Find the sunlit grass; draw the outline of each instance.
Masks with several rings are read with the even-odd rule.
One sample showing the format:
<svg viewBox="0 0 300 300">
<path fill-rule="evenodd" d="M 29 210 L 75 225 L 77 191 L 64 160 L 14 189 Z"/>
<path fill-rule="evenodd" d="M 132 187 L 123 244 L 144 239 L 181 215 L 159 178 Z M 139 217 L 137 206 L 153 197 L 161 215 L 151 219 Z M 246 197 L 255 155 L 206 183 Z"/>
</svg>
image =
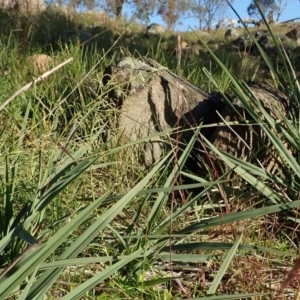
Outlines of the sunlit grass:
<svg viewBox="0 0 300 300">
<path fill-rule="evenodd" d="M 200 42 L 196 32 L 192 32 L 185 38 L 190 43 L 194 38 L 206 51 L 184 55 L 181 64 L 181 75 L 204 89 L 219 91 L 226 98 L 228 92 L 238 97 L 255 123 L 264 121 L 261 129 L 271 142 L 274 156 L 281 158 L 280 163 L 283 173 L 271 175 L 255 161 L 245 161 L 219 151 L 209 141 L 205 141 L 208 150 L 220 159 L 225 169 L 230 168 L 229 177 L 216 177 L 213 167 L 207 167 L 205 175 L 192 174 L 183 166 L 199 134 L 195 135 L 175 165 L 173 152 L 166 152 L 161 161 L 150 169 L 142 166 L 134 148 L 141 146 L 143 140 L 119 145 L 119 132 L 113 126 L 118 113 L 107 94 L 110 87 L 103 87 L 102 79 L 105 68 L 125 55 L 148 55 L 173 71 L 177 71 L 175 35 L 141 42 L 142 33 L 134 29 L 135 39 L 129 40 L 114 28 L 101 32 L 97 41 L 102 42 L 101 47 L 88 48 L 76 44 L 67 46 L 61 43 L 43 45 L 40 33 L 34 27 L 25 34 L 6 33 L 0 43 L 0 103 L 38 75 L 28 71 L 26 60 L 31 54 L 46 53 L 52 57 L 54 66 L 73 56 L 73 61 L 15 99 L 0 112 L 0 171 L 1 221 L 0 232 L 1 270 L 15 262 L 16 266 L 1 276 L 0 299 L 42 299 L 46 295 L 51 299 L 141 299 L 210 298 L 231 299 L 238 298 L 269 299 L 274 296 L 298 252 L 299 165 L 297 156 L 290 155 L 299 152 L 299 84 L 293 66 L 277 44 L 278 58 L 274 63 L 262 50 L 259 58 L 245 53 L 228 53 L 226 47 L 213 52 Z M 294 108 L 277 123 L 249 90 L 243 80 L 260 79 L 262 60 L 269 81 L 293 102 Z M 53 35 L 66 25 L 67 19 L 57 17 Z M 298 282 L 291 283 L 291 290 L 295 295 Z M 30 252 L 25 252 L 27 245 L 33 245 Z M 193 185 L 188 184 L 185 178 L 192 178 Z M 68 26 L 78 24 L 73 18 Z M 25 37 L 29 43 L 20 42 Z M 217 32 L 215 39 L 222 39 Z M 24 24 L 21 18 L 17 26 Z M 20 261 L 15 261 L 23 252 Z"/>
</svg>

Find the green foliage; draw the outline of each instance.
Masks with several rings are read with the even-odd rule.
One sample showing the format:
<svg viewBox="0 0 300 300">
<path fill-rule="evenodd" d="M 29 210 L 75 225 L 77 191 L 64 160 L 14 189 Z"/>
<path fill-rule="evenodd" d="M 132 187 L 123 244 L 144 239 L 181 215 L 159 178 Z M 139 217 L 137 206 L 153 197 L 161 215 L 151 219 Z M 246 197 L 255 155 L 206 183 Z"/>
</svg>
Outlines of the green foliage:
<svg viewBox="0 0 300 300">
<path fill-rule="evenodd" d="M 241 53 L 239 57 L 229 56 L 225 49 L 213 52 L 204 42 L 202 47 L 208 52 L 205 56 L 182 56 L 181 74 L 199 85 L 219 91 L 226 98 L 228 92 L 233 93 L 241 102 L 254 122 L 260 124 L 274 151 L 274 156 L 279 157 L 281 173 L 271 174 L 256 161 L 247 161 L 222 152 L 202 136 L 201 140 L 230 170 L 219 177 L 214 176 L 214 170 L 208 167 L 205 175 L 191 174 L 185 167 L 185 163 L 198 140 L 201 127 L 195 128 L 195 134 L 178 159 L 173 151 L 166 153 L 159 163 L 148 170 L 141 167 L 133 149 L 152 137 L 149 137 L 119 146 L 115 138 L 119 136 L 119 132 L 108 132 L 118 113 L 108 98 L 109 87 L 103 88 L 102 78 L 105 68 L 123 55 L 148 55 L 174 71 L 177 65 L 175 37 L 167 35 L 135 46 L 125 33 L 117 35 L 115 28 L 100 30 L 96 46 L 88 48 L 76 44 L 66 45 L 58 41 L 47 48 L 37 28 L 32 25 L 26 35 L 19 36 L 12 30 L 2 27 L 0 47 L 0 87 L 4 92 L 0 94 L 0 104 L 32 79 L 33 74 L 28 69 L 27 56 L 47 50 L 57 64 L 73 56 L 73 62 L 19 96 L 1 111 L 0 127 L 0 215 L 0 269 L 0 299 L 7 299 L 84 299 L 175 299 L 230 299 L 272 297 L 276 293 L 269 289 L 273 276 L 282 274 L 280 268 L 296 257 L 297 251 L 300 168 L 297 154 L 299 150 L 299 112 L 300 86 L 292 63 L 273 36 L 278 59 L 275 64 L 257 44 L 261 57 L 268 69 L 272 84 L 291 100 L 292 105 L 288 115 L 282 115 L 282 121 L 275 120 L 264 108 L 244 80 L 254 76 L 249 67 L 237 74 L 236 63 L 244 59 Z M 44 24 L 56 37 L 69 21 L 56 15 L 55 21 Z M 21 19 L 17 20 L 21 26 L 31 21 Z M 143 33 L 136 33 L 136 39 L 141 39 Z M 5 16 L 5 21 L 9 23 L 11 16 Z M 186 179 L 192 179 L 193 183 L 187 183 Z M 99 50 L 99 43 L 104 47 Z"/>
<path fill-rule="evenodd" d="M 281 10 L 280 5 L 282 4 L 281 1 L 277 1 L 279 2 L 279 7 L 277 4 L 275 0 L 258 0 L 256 1 L 252 0 L 248 7 L 247 6 L 247 11 L 250 17 L 251 16 L 260 16 L 259 10 L 258 7 L 259 6 L 262 13 L 266 16 L 268 11 L 271 11 L 276 12 Z"/>
</svg>

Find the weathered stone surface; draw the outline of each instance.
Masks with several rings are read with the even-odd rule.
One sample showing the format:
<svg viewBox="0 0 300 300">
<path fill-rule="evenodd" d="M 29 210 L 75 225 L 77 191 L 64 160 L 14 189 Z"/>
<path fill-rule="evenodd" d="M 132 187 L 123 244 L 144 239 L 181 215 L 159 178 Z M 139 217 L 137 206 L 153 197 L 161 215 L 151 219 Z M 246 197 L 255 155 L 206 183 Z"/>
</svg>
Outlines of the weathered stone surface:
<svg viewBox="0 0 300 300">
<path fill-rule="evenodd" d="M 257 48 L 256 47 L 253 38 L 258 42 L 263 49 L 266 49 L 270 47 L 270 35 L 268 31 L 264 30 L 258 30 L 254 32 L 252 32 L 252 38 L 250 34 L 245 34 L 238 37 L 236 41 L 233 43 L 241 50 L 248 50 L 252 51 Z"/>
<path fill-rule="evenodd" d="M 287 37 L 291 39 L 296 41 L 296 40 L 300 39 L 300 30 L 299 28 L 295 28 L 285 34 Z"/>
<path fill-rule="evenodd" d="M 260 38 L 260 37 L 269 35 L 269 32 L 266 30 L 256 30 L 253 34 L 254 37 L 256 38 Z"/>
<path fill-rule="evenodd" d="M 228 124 L 223 126 L 217 126 L 211 139 L 212 144 L 219 150 L 232 155 L 243 160 L 251 161 L 264 167 L 269 172 L 273 174 L 276 172 L 278 158 L 275 150 L 269 139 L 261 127 L 262 123 L 266 121 L 265 118 L 250 99 L 254 99 L 249 95 L 249 103 L 260 116 L 261 123 L 259 124 L 253 124 L 251 116 L 246 111 L 239 99 L 234 99 L 232 102 L 233 106 L 226 105 L 220 122 Z M 283 115 L 287 115 L 291 110 L 289 102 L 286 96 L 281 93 L 277 90 L 268 85 L 262 84 L 250 84 L 251 91 L 272 119 L 279 122 Z M 227 169 L 222 160 L 214 159 L 215 165 L 221 172 Z M 212 150 L 210 153 L 210 158 L 212 161 L 215 155 Z"/>
<path fill-rule="evenodd" d="M 225 33 L 224 38 L 225 36 L 226 41 L 231 41 L 229 40 L 237 39 L 239 36 L 239 34 L 237 30 L 235 29 L 232 28 L 228 29 Z"/>
<path fill-rule="evenodd" d="M 181 48 L 189 48 L 189 44 L 187 42 L 183 41 L 181 43 Z"/>
<path fill-rule="evenodd" d="M 165 27 L 159 24 L 153 23 L 151 24 L 147 27 L 147 31 L 146 35 L 150 37 L 151 36 L 160 35 L 166 32 L 166 31 Z"/>
<path fill-rule="evenodd" d="M 115 88 L 111 91 L 110 96 L 121 111 L 117 126 L 123 131 L 123 137 L 128 140 L 134 140 L 168 130 L 176 127 L 178 121 L 184 115 L 202 103 L 201 108 L 195 110 L 193 118 L 199 120 L 212 114 L 210 104 L 206 99 L 211 97 L 210 95 L 198 87 L 183 79 L 181 79 L 167 69 L 152 60 L 144 57 L 143 61 L 137 60 L 130 57 L 126 57 L 115 65 L 111 66 L 105 71 L 104 84 L 111 82 Z M 145 149 L 145 164 L 149 165 L 157 161 L 160 157 L 163 150 L 163 146 L 161 139 L 157 138 L 146 144 Z"/>
<path fill-rule="evenodd" d="M 52 58 L 50 56 L 43 54 L 38 54 L 30 56 L 26 59 L 26 66 L 25 66 L 29 72 L 36 76 L 38 75 L 42 75 L 42 74 L 50 69 L 51 65 L 53 62 Z"/>
<path fill-rule="evenodd" d="M 239 50 L 248 50 L 252 51 L 252 50 L 256 49 L 256 46 L 253 39 L 255 39 L 264 49 L 268 47 L 269 47 L 270 41 L 270 36 L 268 31 L 266 30 L 257 30 L 251 33 L 253 37 L 252 38 L 250 34 L 244 34 L 238 37 L 233 43 L 233 44 L 237 46 Z"/>
<path fill-rule="evenodd" d="M 251 39 L 250 35 L 246 34 L 243 35 L 242 35 L 237 39 L 232 43 L 238 48 L 238 49 L 243 51 L 244 50 L 249 50 L 253 43 L 252 39 Z"/>
<path fill-rule="evenodd" d="M 272 55 L 276 55 L 277 49 L 275 46 L 273 38 L 267 30 L 259 30 L 252 32 L 252 36 L 248 34 L 243 35 L 233 42 L 233 43 L 238 49 L 243 51 L 245 50 L 256 53 L 259 52 L 254 41 L 254 38 L 262 48 L 262 49 Z M 294 43 L 286 36 L 288 35 L 279 34 L 281 35 L 274 35 L 275 38 L 279 45 L 284 48 L 287 53 L 289 53 L 289 50 L 295 47 Z"/>
<path fill-rule="evenodd" d="M 184 129 L 179 137 L 178 145 L 183 150 L 194 134 L 194 128 L 201 124 L 208 125 L 201 129 L 201 134 L 207 139 L 219 150 L 243 159 L 251 160 L 255 163 L 261 164 L 267 171 L 274 173 L 279 159 L 276 155 L 271 143 L 261 127 L 262 122 L 266 121 L 264 116 L 254 104 L 254 99 L 251 93 L 255 96 L 258 102 L 265 110 L 273 120 L 279 121 L 291 111 L 288 99 L 280 92 L 268 85 L 260 84 L 250 84 L 249 103 L 259 115 L 261 124 L 253 124 L 253 117 L 247 113 L 240 100 L 227 96 L 231 104 L 227 104 L 217 92 L 208 93 L 200 88 L 181 78 L 149 58 L 138 60 L 128 57 L 111 66 L 106 70 L 103 83 L 106 87 L 109 82 L 112 88 L 109 96 L 120 110 L 120 116 L 115 126 L 122 130 L 124 141 L 132 141 L 174 128 Z M 217 168 L 221 172 L 227 168 L 213 151 L 205 150 L 202 143 L 196 142 L 191 158 L 187 163 L 187 167 L 195 171 L 200 170 L 193 157 L 200 155 L 205 158 L 210 157 L 207 161 L 215 163 Z M 145 162 L 147 166 L 158 161 L 166 145 L 161 138 L 152 138 L 145 146 Z M 172 133 L 164 140 L 172 143 L 178 138 L 177 133 Z"/>
<path fill-rule="evenodd" d="M 212 38 L 211 34 L 210 34 L 206 31 L 201 30 L 197 30 L 196 29 L 195 34 L 200 36 L 201 37 L 210 39 L 211 38 Z"/>
<path fill-rule="evenodd" d="M 296 41 L 297 45 L 300 46 L 300 28 L 294 28 L 294 29 L 290 31 L 287 34 L 286 32 L 286 37 L 287 37 L 292 40 L 295 41 Z"/>
</svg>

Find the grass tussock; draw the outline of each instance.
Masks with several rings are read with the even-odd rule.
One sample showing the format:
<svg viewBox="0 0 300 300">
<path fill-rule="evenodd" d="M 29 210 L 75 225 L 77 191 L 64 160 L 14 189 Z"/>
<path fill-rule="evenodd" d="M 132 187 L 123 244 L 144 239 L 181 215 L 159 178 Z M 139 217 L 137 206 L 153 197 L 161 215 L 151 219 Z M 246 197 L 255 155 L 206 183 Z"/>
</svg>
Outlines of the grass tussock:
<svg viewBox="0 0 300 300">
<path fill-rule="evenodd" d="M 278 295 L 278 290 L 298 255 L 299 231 L 298 208 L 300 204 L 299 195 L 299 108 L 300 94 L 298 56 L 283 51 L 279 42 L 274 38 L 276 57 L 271 59 L 258 45 L 258 55 L 236 49 L 224 40 L 223 33 L 218 32 L 210 38 L 203 38 L 196 32 L 181 34 L 191 49 L 182 53 L 180 70 L 182 76 L 207 90 L 216 90 L 226 96 L 232 93 L 240 100 L 255 123 L 259 122 L 282 171 L 272 175 L 255 159 L 247 161 L 219 151 L 209 141 L 201 140 L 212 154 L 222 161 L 226 173 L 216 175 L 215 165 L 208 165 L 204 176 L 193 174 L 185 168 L 185 163 L 199 137 L 199 128 L 181 156 L 176 158 L 176 151 L 166 152 L 159 163 L 148 169 L 142 166 L 134 148 L 141 146 L 142 140 L 120 144 L 121 133 L 113 127 L 119 112 L 108 97 L 110 86 L 103 87 L 103 74 L 106 67 L 125 55 L 135 56 L 148 55 L 174 72 L 178 71 L 175 34 L 168 33 L 158 38 L 146 39 L 144 30 L 137 25 L 125 22 L 113 26 L 108 19 L 95 29 L 90 16 L 67 14 L 39 14 L 26 17 L 15 12 L 0 11 L 1 24 L 0 33 L 0 106 L 18 90 L 44 73 L 39 64 L 33 64 L 33 55 L 48 54 L 52 59 L 45 68 L 52 68 L 72 57 L 72 62 L 59 69 L 15 98 L 1 109 L 0 122 L 0 216 L 2 220 L 0 224 L 0 299 L 266 299 L 298 299 L 299 282 L 293 276 L 283 292 Z M 260 104 L 255 95 L 250 93 L 246 81 L 263 79 L 284 94 L 293 104 L 292 109 L 277 122 Z M 64 30 L 89 31 L 93 36 L 92 43 L 64 43 L 60 37 Z M 273 32 L 283 29 L 266 28 Z M 186 179 L 193 179 L 191 185 Z"/>
</svg>

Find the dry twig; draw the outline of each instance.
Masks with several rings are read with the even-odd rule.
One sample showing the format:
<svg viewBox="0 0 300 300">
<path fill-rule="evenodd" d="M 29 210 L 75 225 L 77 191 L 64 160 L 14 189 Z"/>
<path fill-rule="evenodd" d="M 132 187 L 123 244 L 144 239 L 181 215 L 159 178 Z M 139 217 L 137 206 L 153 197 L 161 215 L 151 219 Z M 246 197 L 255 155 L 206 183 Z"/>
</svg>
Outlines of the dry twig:
<svg viewBox="0 0 300 300">
<path fill-rule="evenodd" d="M 33 86 L 42 81 L 50 75 L 59 69 L 73 60 L 73 57 L 70 58 L 52 69 L 51 70 L 46 72 L 42 75 L 36 79 L 24 86 L 16 92 L 0 106 L 0 111 L 1 111 L 13 100 L 19 95 L 23 92 L 27 91 L 28 90 Z"/>
</svg>

